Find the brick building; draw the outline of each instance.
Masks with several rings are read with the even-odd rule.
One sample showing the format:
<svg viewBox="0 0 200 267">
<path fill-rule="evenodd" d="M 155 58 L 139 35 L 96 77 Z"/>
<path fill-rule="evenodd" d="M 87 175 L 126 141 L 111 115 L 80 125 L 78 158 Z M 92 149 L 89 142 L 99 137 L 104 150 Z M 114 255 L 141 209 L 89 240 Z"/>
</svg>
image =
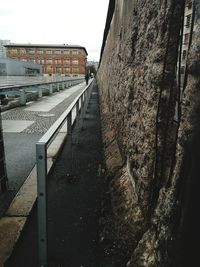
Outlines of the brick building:
<svg viewBox="0 0 200 267">
<path fill-rule="evenodd" d="M 87 52 L 85 48 L 81 46 L 75 45 L 61 45 L 39 44 L 18 44 L 10 43 L 12 44 L 5 45 L 7 57 L 10 58 L 19 60 L 24 61 L 30 61 L 38 64 L 42 64 L 43 68 L 43 73 L 50 75 L 56 75 L 54 74 L 65 76 L 81 76 L 85 74 L 85 70 L 87 58 Z"/>
</svg>

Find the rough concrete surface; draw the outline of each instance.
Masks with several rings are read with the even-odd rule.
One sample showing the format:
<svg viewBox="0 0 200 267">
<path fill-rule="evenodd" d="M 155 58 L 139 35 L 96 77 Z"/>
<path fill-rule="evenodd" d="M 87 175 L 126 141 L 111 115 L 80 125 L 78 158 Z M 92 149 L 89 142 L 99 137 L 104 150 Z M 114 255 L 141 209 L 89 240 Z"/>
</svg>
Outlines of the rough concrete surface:
<svg viewBox="0 0 200 267">
<path fill-rule="evenodd" d="M 188 59 L 188 78 L 182 101 L 182 116 L 179 122 L 174 121 L 175 108 L 178 95 L 178 87 L 176 77 L 176 71 L 181 20 L 184 8 L 183 1 L 123 1 L 117 0 L 115 4 L 114 12 L 105 44 L 97 77 L 98 84 L 100 89 L 101 109 L 104 145 L 107 167 L 107 198 L 104 202 L 105 209 L 102 215 L 102 224 L 105 228 L 103 237 L 111 253 L 118 256 L 120 263 L 114 266 L 153 266 L 192 266 L 195 261 L 194 253 L 190 253 L 189 245 L 181 245 L 184 250 L 180 250 L 180 245 L 184 239 L 183 227 L 186 231 L 186 224 L 189 206 L 196 206 L 196 202 L 191 202 L 191 184 L 197 184 L 193 169 L 197 169 L 196 162 L 191 147 L 198 146 L 197 138 L 199 131 L 198 120 L 199 114 L 199 27 L 196 28 Z M 189 252 L 187 260 L 179 262 L 178 257 L 186 259 Z M 195 252 L 195 246 L 192 241 L 192 247 Z M 191 259 L 189 255 L 194 255 Z"/>
</svg>

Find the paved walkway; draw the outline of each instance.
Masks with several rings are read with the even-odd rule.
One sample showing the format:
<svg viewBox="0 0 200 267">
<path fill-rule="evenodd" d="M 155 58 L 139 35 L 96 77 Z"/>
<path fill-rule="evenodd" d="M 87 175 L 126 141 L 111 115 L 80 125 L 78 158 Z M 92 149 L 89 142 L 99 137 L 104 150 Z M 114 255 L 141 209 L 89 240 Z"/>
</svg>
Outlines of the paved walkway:
<svg viewBox="0 0 200 267">
<path fill-rule="evenodd" d="M 102 157 L 102 149 L 98 97 L 97 87 L 94 85 L 85 118 L 82 125 L 75 125 L 73 132 L 73 140 L 72 153 L 69 153 L 69 146 L 66 142 L 62 151 L 48 177 L 48 217 L 49 251 L 48 255 L 49 267 L 106 267 L 107 265 L 102 262 L 102 252 L 99 246 L 98 237 L 99 226 L 98 221 L 99 217 L 102 187 L 102 180 L 101 175 L 103 155 Z M 16 247 L 11 257 L 7 262 L 6 267 L 34 267 L 38 266 L 37 245 L 37 211 L 35 206 L 31 213 Z"/>
<path fill-rule="evenodd" d="M 49 128 L 57 119 L 63 113 L 66 108 L 73 100 L 85 87 L 85 82 L 80 84 L 72 87 L 64 90 L 65 91 L 56 92 L 50 96 L 43 97 L 37 101 L 33 102 L 29 102 L 25 107 L 19 107 L 2 113 L 2 119 L 3 131 L 4 133 L 11 132 L 16 132 L 14 133 L 21 132 L 31 134 L 37 133 L 38 134 L 44 134 Z"/>
<path fill-rule="evenodd" d="M 49 96 L 43 97 L 37 101 L 27 103 L 27 105 L 23 107 L 18 107 L 1 113 L 3 129 L 5 151 L 7 172 L 9 184 L 9 191 L 3 195 L 0 196 L 0 216 L 2 216 L 8 207 L 11 201 L 31 171 L 35 164 L 35 144 L 41 137 L 60 116 L 73 100 L 85 87 L 85 83 L 81 83 L 81 84 L 56 92 Z"/>
</svg>

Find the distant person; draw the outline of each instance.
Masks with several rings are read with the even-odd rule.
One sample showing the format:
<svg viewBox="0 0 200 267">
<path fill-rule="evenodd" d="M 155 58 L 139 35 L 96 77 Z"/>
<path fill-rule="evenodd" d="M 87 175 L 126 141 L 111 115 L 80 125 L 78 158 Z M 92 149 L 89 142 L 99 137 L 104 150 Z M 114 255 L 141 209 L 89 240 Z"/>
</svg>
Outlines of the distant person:
<svg viewBox="0 0 200 267">
<path fill-rule="evenodd" d="M 85 76 L 86 85 L 88 85 L 89 76 L 87 72 Z"/>
</svg>

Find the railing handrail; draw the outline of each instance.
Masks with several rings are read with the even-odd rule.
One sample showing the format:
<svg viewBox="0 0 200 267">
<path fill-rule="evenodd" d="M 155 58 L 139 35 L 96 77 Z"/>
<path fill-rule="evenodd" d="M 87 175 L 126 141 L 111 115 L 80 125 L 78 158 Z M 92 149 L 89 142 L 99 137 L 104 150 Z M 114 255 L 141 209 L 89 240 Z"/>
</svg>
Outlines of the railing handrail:
<svg viewBox="0 0 200 267">
<path fill-rule="evenodd" d="M 12 85 L 0 86 L 0 90 L 3 89 L 10 89 L 14 88 L 12 89 L 27 87 L 40 85 L 53 84 L 68 82 L 69 81 L 82 80 L 85 78 L 81 77 L 73 77 L 75 78 L 71 78 L 66 80 L 53 81 L 45 82 L 40 82 L 30 83 L 18 85 Z"/>
<path fill-rule="evenodd" d="M 92 81 L 88 84 L 88 85 L 73 101 L 68 107 L 62 114 L 54 123 L 48 130 L 41 138 L 36 144 L 43 143 L 44 145 L 44 143 L 48 146 L 54 138 L 53 138 L 55 135 L 59 130 L 62 126 L 66 120 L 67 119 L 67 115 L 71 112 L 76 104 L 79 100 L 80 98 L 88 88 L 91 85 Z"/>
<path fill-rule="evenodd" d="M 36 153 L 37 175 L 37 200 L 38 222 L 38 244 L 39 266 L 47 266 L 47 247 L 48 240 L 47 235 L 48 237 L 47 222 L 47 172 L 47 150 L 48 146 L 58 133 L 63 124 L 67 121 L 66 135 L 71 148 L 72 144 L 72 127 L 73 123 L 72 116 L 73 108 L 76 107 L 76 118 L 79 119 L 79 115 L 83 121 L 83 116 L 86 110 L 90 95 L 93 81 L 93 78 L 86 87 L 74 100 L 68 107 L 66 110 L 42 137 L 36 144 Z"/>
</svg>

